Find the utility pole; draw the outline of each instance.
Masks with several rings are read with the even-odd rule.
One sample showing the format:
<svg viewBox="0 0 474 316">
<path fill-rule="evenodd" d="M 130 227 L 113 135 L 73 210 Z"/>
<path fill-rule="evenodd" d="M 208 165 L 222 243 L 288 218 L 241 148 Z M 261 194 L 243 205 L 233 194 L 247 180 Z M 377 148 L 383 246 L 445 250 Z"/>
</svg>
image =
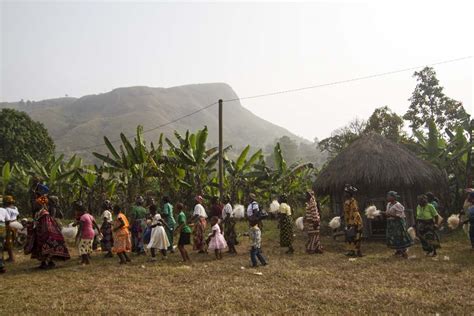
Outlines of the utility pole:
<svg viewBox="0 0 474 316">
<path fill-rule="evenodd" d="M 223 100 L 219 99 L 218 103 L 219 105 L 218 109 L 219 115 L 218 113 L 219 119 L 219 191 L 221 202 L 224 196 L 224 176 L 223 155 Z"/>
</svg>

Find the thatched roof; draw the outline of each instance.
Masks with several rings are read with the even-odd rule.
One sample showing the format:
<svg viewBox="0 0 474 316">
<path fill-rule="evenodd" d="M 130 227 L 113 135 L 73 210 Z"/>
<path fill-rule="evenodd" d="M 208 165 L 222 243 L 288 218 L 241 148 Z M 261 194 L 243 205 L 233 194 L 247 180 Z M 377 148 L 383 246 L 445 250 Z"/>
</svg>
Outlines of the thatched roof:
<svg viewBox="0 0 474 316">
<path fill-rule="evenodd" d="M 421 190 L 438 188 L 440 189 L 445 185 L 446 181 L 444 174 L 440 170 L 429 163 L 420 159 L 413 153 L 402 146 L 375 133 L 371 133 L 355 141 L 332 160 L 320 173 L 315 183 L 315 190 L 320 194 L 340 193 L 346 184 L 351 184 L 366 190 L 385 190 L 389 189 L 400 190 L 416 189 Z"/>
</svg>

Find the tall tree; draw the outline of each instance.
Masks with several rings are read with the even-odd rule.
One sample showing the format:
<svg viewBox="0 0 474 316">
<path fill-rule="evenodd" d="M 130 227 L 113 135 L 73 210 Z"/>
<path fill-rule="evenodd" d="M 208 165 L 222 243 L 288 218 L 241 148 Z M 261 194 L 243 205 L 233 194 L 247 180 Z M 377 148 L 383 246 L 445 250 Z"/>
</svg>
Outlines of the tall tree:
<svg viewBox="0 0 474 316">
<path fill-rule="evenodd" d="M 5 162 L 24 164 L 28 162 L 27 155 L 36 160 L 44 162 L 54 153 L 55 147 L 54 143 L 47 130 L 42 123 L 32 120 L 26 113 L 7 108 L 0 111 L 0 149 L 0 164 L 2 167 Z"/>
<path fill-rule="evenodd" d="M 454 130 L 456 126 L 467 121 L 469 117 L 464 108 L 461 102 L 455 100 L 448 97 L 444 94 L 443 89 L 438 80 L 434 69 L 430 67 L 426 67 L 420 71 L 415 72 L 413 76 L 416 78 L 417 84 L 409 100 L 410 104 L 408 111 L 403 118 L 410 122 L 410 127 L 415 130 L 425 127 L 427 122 L 431 120 L 435 123 L 438 130 L 443 131 L 447 128 Z"/>
<path fill-rule="evenodd" d="M 347 125 L 332 132 L 331 136 L 320 141 L 318 145 L 321 150 L 329 153 L 330 155 L 335 156 L 348 146 L 363 134 L 365 130 L 367 125 L 366 121 L 362 120 L 356 118 Z"/>
<path fill-rule="evenodd" d="M 406 135 L 402 130 L 404 122 L 402 118 L 397 114 L 391 110 L 388 106 L 384 106 L 376 109 L 367 121 L 367 125 L 364 132 L 374 132 L 394 141 L 398 142 Z"/>
</svg>

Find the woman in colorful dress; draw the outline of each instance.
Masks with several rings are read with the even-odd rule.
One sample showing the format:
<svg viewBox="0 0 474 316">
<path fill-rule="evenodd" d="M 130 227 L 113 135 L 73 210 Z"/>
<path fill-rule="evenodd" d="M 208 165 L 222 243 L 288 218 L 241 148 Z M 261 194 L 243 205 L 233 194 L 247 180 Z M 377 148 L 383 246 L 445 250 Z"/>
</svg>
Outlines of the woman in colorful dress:
<svg viewBox="0 0 474 316">
<path fill-rule="evenodd" d="M 5 245 L 5 250 L 7 250 L 9 257 L 5 260 L 8 262 L 14 262 L 14 248 L 15 242 L 17 235 L 17 230 L 11 226 L 7 226 Z M 13 196 L 6 195 L 3 200 L 4 207 L 9 214 L 10 222 L 16 222 L 19 215 L 18 208 L 14 204 L 15 202 Z"/>
<path fill-rule="evenodd" d="M 117 254 L 120 260 L 119 264 L 125 264 L 131 261 L 127 254 L 131 251 L 131 244 L 129 228 L 130 226 L 128 220 L 125 215 L 121 211 L 121 206 L 115 205 L 113 209 L 115 215 L 115 219 L 113 223 L 113 252 Z"/>
<path fill-rule="evenodd" d="M 82 203 L 76 203 L 74 206 L 74 210 L 76 215 L 79 219 L 78 223 L 79 227 L 78 229 L 78 233 L 76 237 L 76 243 L 78 246 L 78 251 L 81 258 L 80 265 L 89 265 L 90 261 L 93 250 L 93 243 L 95 235 L 94 229 L 101 231 L 97 224 L 93 216 L 87 212 L 86 208 L 84 207 Z"/>
<path fill-rule="evenodd" d="M 396 191 L 390 191 L 387 195 L 387 199 L 388 203 L 386 209 L 385 215 L 387 220 L 386 236 L 387 246 L 390 248 L 395 250 L 395 256 L 400 256 L 404 258 L 408 258 L 408 254 L 407 251 L 409 247 L 413 245 L 413 241 L 407 231 L 406 222 L 405 208 L 401 203 L 397 201 L 398 195 Z"/>
<path fill-rule="evenodd" d="M 50 215 L 47 208 L 48 202 L 48 198 L 45 196 L 40 196 L 36 201 L 35 211 L 36 210 L 32 225 L 29 230 L 29 241 L 25 252 L 27 254 L 31 253 L 31 258 L 41 261 L 40 268 L 43 269 L 55 268 L 55 261 L 59 260 L 64 261 L 70 259 L 69 252 L 60 229 L 57 223 Z"/>
<path fill-rule="evenodd" d="M 102 217 L 103 221 L 101 226 L 100 231 L 102 235 L 101 244 L 101 250 L 106 253 L 104 257 L 109 258 L 113 257 L 112 249 L 113 245 L 112 222 L 113 223 L 112 209 L 112 205 L 110 201 L 106 199 L 102 206 L 103 212 Z"/>
<path fill-rule="evenodd" d="M 306 212 L 303 221 L 304 225 L 304 229 L 308 236 L 308 240 L 306 244 L 306 252 L 309 254 L 319 254 L 323 253 L 323 249 L 321 245 L 320 238 L 320 214 L 314 192 L 310 190 L 306 194 Z"/>
<path fill-rule="evenodd" d="M 292 212 L 291 207 L 287 203 L 287 199 L 286 195 L 281 195 L 279 198 L 280 207 L 279 208 L 279 218 L 280 240 L 280 247 L 287 247 L 288 249 L 286 253 L 289 254 L 293 254 L 294 250 L 292 245 L 293 239 L 293 229 Z"/>
<path fill-rule="evenodd" d="M 207 225 L 207 214 L 203 206 L 202 207 L 203 200 L 202 196 L 197 196 L 195 199 L 197 204 L 195 206 L 193 214 L 193 220 L 194 224 L 193 233 L 193 249 L 198 251 L 198 253 L 206 253 L 205 232 Z"/>
<path fill-rule="evenodd" d="M 437 249 L 440 248 L 440 240 L 438 235 L 436 231 L 439 218 L 438 213 L 433 205 L 429 203 L 426 195 L 420 195 L 418 198 L 418 205 L 416 213 L 416 227 L 417 235 L 421 242 L 423 250 L 425 251 L 427 256 L 431 256 L 433 257 L 437 255 Z"/>
<path fill-rule="evenodd" d="M 354 196 L 358 190 L 357 188 L 351 185 L 346 185 L 344 192 L 345 201 L 344 204 L 344 217 L 346 228 L 345 232 L 346 237 L 347 251 L 346 256 L 356 257 L 362 257 L 361 246 L 362 237 L 363 233 L 363 223 L 361 215 L 358 206 L 358 204 Z"/>
</svg>

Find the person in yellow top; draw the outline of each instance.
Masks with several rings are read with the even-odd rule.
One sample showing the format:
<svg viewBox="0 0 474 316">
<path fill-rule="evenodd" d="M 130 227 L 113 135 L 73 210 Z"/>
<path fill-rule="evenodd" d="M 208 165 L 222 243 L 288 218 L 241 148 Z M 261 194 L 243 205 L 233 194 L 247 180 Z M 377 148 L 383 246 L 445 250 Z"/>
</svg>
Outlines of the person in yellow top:
<svg viewBox="0 0 474 316">
<path fill-rule="evenodd" d="M 344 189 L 344 196 L 345 200 L 344 205 L 344 209 L 345 233 L 347 248 L 348 252 L 347 252 L 346 256 L 356 257 L 362 257 L 361 248 L 361 242 L 363 230 L 363 224 L 361 214 L 360 215 L 358 204 L 354 196 L 358 189 L 351 185 L 346 185 Z"/>
<path fill-rule="evenodd" d="M 126 216 L 121 212 L 120 206 L 116 205 L 113 207 L 113 211 L 116 216 L 113 225 L 113 252 L 117 254 L 120 260 L 120 264 L 124 264 L 131 261 L 127 254 L 127 253 L 131 251 L 131 244 L 130 233 L 129 229 L 130 225 L 128 220 Z"/>
<path fill-rule="evenodd" d="M 440 240 L 438 235 L 436 231 L 438 227 L 437 225 L 439 221 L 439 215 L 436 209 L 432 204 L 428 203 L 428 199 L 426 195 L 420 195 L 418 198 L 418 204 L 416 214 L 416 226 L 417 234 L 421 242 L 423 250 L 426 252 L 427 256 L 431 256 L 433 257 L 437 255 L 437 249 L 440 248 Z"/>
</svg>

